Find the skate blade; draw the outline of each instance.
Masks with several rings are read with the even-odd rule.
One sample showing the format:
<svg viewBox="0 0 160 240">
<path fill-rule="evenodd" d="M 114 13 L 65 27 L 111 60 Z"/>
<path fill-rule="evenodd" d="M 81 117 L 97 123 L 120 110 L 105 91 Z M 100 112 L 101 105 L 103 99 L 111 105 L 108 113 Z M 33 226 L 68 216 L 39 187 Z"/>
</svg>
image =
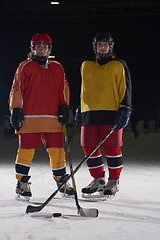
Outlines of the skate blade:
<svg viewBox="0 0 160 240">
<path fill-rule="evenodd" d="M 90 194 L 84 193 L 82 194 L 82 198 L 89 199 L 101 199 L 105 200 L 106 198 L 104 194 L 100 192 L 99 193 L 97 192 L 95 193 Z"/>
<path fill-rule="evenodd" d="M 116 194 L 112 194 L 114 195 L 105 195 L 103 196 L 107 199 L 110 199 L 114 198 Z"/>
<path fill-rule="evenodd" d="M 113 194 L 108 195 L 110 194 L 107 195 L 103 195 L 107 198 L 105 199 L 110 198 L 111 199 L 115 197 L 116 193 L 120 190 L 116 190 L 118 191 Z"/>
<path fill-rule="evenodd" d="M 28 196 L 21 196 L 20 194 L 16 194 L 15 199 L 19 201 L 24 201 L 28 202 L 30 199 L 30 197 Z"/>
</svg>

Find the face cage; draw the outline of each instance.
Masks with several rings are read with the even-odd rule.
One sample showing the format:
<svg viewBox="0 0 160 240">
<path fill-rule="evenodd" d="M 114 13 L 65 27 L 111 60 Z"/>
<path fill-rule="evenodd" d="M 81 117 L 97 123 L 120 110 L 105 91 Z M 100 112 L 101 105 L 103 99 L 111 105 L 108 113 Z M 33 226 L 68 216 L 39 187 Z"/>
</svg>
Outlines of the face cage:
<svg viewBox="0 0 160 240">
<path fill-rule="evenodd" d="M 48 58 L 51 53 L 52 48 L 51 44 L 48 44 L 49 48 L 48 47 L 48 52 L 47 56 Z M 34 49 L 34 45 L 35 44 L 31 45 L 31 51 L 34 56 L 36 55 L 36 51 Z"/>
<path fill-rule="evenodd" d="M 112 54 L 114 43 L 112 42 L 108 42 L 109 44 L 109 49 L 108 53 L 104 54 L 101 54 L 97 52 L 97 42 L 92 41 L 94 42 L 92 42 L 93 46 L 93 50 L 95 55 L 99 57 L 106 58 Z"/>
</svg>

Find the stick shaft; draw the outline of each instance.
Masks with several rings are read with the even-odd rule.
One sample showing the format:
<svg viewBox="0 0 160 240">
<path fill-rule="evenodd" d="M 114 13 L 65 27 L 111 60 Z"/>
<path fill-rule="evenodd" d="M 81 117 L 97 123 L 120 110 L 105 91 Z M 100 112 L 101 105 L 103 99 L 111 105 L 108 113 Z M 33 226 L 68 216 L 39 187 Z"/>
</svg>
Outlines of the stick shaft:
<svg viewBox="0 0 160 240">
<path fill-rule="evenodd" d="M 81 208 L 79 204 L 78 199 L 76 184 L 75 179 L 73 172 L 73 169 L 71 155 L 69 141 L 67 133 L 66 125 L 63 125 L 64 129 L 65 140 L 67 153 L 68 157 L 68 161 L 70 169 L 71 176 L 73 188 L 74 190 L 74 194 L 76 205 L 79 213 L 80 208 Z"/>
</svg>

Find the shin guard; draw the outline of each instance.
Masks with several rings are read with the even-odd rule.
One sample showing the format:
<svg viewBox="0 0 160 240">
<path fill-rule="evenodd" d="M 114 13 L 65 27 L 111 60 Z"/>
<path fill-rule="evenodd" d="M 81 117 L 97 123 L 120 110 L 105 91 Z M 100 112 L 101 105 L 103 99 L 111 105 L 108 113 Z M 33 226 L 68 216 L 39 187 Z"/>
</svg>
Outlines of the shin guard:
<svg viewBox="0 0 160 240">
<path fill-rule="evenodd" d="M 16 179 L 20 181 L 22 177 L 27 176 L 28 176 L 28 173 L 30 169 L 31 163 L 32 165 L 32 161 L 35 151 L 35 149 L 30 149 L 18 148 L 16 160 L 15 165 L 16 175 Z"/>
<path fill-rule="evenodd" d="M 104 164 L 102 158 L 102 156 L 99 148 L 87 161 L 87 165 L 90 173 L 93 178 L 95 179 L 102 178 L 104 173 L 103 174 L 104 170 Z M 83 146 L 83 150 L 86 157 L 91 151 L 92 151 L 94 147 Z"/>
<path fill-rule="evenodd" d="M 109 179 L 114 180 L 118 180 L 120 177 L 121 172 L 123 168 L 123 165 L 122 152 L 120 147 L 115 147 L 117 148 L 104 148 L 105 153 L 107 158 L 108 169 L 109 173 Z"/>
<path fill-rule="evenodd" d="M 63 148 L 57 148 L 49 147 L 51 148 L 47 148 L 47 151 L 49 155 L 50 161 L 50 166 L 52 170 L 53 176 L 55 179 L 59 181 L 62 176 L 66 174 L 66 166 L 65 157 L 65 153 Z"/>
</svg>

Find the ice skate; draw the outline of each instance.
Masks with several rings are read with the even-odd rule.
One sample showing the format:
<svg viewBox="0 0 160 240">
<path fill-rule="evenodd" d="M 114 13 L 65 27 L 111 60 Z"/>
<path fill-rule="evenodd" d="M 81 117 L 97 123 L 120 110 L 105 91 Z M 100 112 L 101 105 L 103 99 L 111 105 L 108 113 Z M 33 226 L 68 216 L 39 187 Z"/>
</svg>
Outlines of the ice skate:
<svg viewBox="0 0 160 240">
<path fill-rule="evenodd" d="M 25 201 L 29 201 L 31 196 L 32 196 L 32 194 L 30 188 L 30 184 L 32 183 L 28 182 L 28 181 L 30 177 L 31 176 L 24 176 L 26 177 L 22 177 L 21 181 L 19 181 L 17 182 L 16 191 L 16 200 Z"/>
<path fill-rule="evenodd" d="M 104 188 L 104 195 L 107 197 L 114 197 L 115 195 L 119 190 L 119 180 L 114 180 L 108 179 L 108 181 L 105 187 Z"/>
<path fill-rule="evenodd" d="M 94 179 L 90 184 L 81 190 L 82 192 L 82 197 L 85 198 L 102 198 L 104 197 L 103 190 L 104 192 L 105 180 L 104 178 L 97 178 L 99 179 Z"/>
<path fill-rule="evenodd" d="M 71 188 L 71 185 L 67 182 L 66 182 L 63 187 L 58 191 L 64 194 L 62 195 L 65 197 L 69 196 L 73 196 L 74 194 L 74 190 L 72 186 Z M 66 181 L 66 179 L 68 176 L 68 174 L 67 174 L 63 176 L 62 176 L 60 180 L 61 181 L 57 181 L 56 179 L 57 186 L 59 187 L 62 183 Z"/>
</svg>

